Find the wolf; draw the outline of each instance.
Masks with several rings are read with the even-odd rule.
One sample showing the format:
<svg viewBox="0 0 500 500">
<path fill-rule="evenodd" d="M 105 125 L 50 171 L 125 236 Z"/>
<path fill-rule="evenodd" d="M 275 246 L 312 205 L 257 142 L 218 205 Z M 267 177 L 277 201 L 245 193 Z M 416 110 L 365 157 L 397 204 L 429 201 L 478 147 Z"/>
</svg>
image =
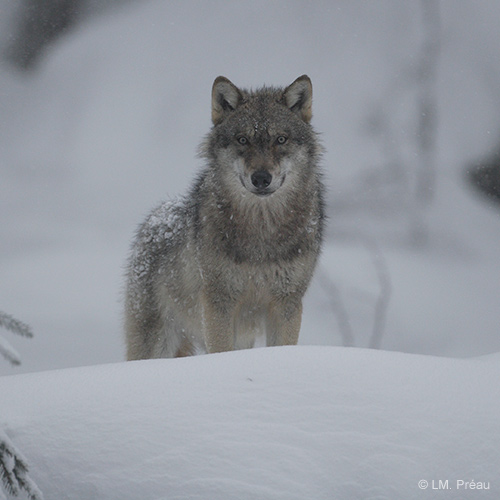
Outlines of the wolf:
<svg viewBox="0 0 500 500">
<path fill-rule="evenodd" d="M 324 187 L 319 164 L 322 148 L 310 123 L 312 115 L 312 85 L 308 75 L 302 75 L 286 88 L 264 86 L 254 91 L 237 88 L 228 78 L 220 76 L 213 82 L 211 108 L 212 128 L 200 147 L 200 155 L 206 163 L 187 196 L 164 203 L 154 209 L 138 229 L 128 262 L 125 298 L 125 325 L 128 360 L 168 357 L 180 357 L 203 353 L 213 353 L 253 347 L 261 335 L 267 346 L 294 345 L 298 342 L 302 313 L 302 300 L 311 280 L 322 245 L 324 220 Z"/>
</svg>

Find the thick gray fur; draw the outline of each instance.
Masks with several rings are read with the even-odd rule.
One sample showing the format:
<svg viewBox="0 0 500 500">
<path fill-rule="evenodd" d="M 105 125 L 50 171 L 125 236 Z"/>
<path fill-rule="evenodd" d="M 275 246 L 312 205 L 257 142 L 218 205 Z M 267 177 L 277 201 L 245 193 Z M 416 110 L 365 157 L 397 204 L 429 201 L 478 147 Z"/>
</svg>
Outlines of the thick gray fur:
<svg viewBox="0 0 500 500">
<path fill-rule="evenodd" d="M 324 221 L 323 186 L 318 165 L 321 148 L 311 124 L 312 85 L 309 78 L 304 74 L 286 88 L 264 87 L 255 91 L 241 90 L 224 77 L 215 79 L 212 91 L 212 128 L 201 147 L 201 156 L 206 159 L 206 167 L 202 170 L 188 195 L 180 200 L 163 203 L 151 213 L 140 227 L 132 247 L 127 276 L 125 324 L 128 360 L 183 356 L 206 352 L 218 352 L 252 347 L 258 335 L 264 332 L 268 346 L 297 344 L 302 312 L 302 299 L 310 282 L 320 252 Z"/>
</svg>

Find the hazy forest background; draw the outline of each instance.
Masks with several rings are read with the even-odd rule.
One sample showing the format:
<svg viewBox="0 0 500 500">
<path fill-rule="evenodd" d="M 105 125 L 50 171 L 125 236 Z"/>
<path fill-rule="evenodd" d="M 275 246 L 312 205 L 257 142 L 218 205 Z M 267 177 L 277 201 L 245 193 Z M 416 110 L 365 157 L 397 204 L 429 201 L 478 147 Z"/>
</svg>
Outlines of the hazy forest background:
<svg viewBox="0 0 500 500">
<path fill-rule="evenodd" d="M 495 0 L 396 1 L 178 2 L 108 0 L 1 0 L 0 5 L 0 204 L 2 235 L 0 246 L 0 350 L 8 360 L 0 363 L 1 375 L 123 360 L 121 297 L 123 266 L 135 227 L 149 209 L 162 199 L 184 193 L 200 165 L 195 149 L 210 126 L 210 90 L 213 79 L 221 73 L 240 86 L 286 85 L 305 72 L 314 85 L 314 122 L 326 149 L 323 164 L 328 187 L 328 235 L 320 270 L 307 296 L 300 344 L 349 345 L 464 358 L 499 351 L 500 270 L 498 252 L 500 241 L 499 149 L 500 145 L 500 33 L 497 28 L 500 6 Z"/>
</svg>

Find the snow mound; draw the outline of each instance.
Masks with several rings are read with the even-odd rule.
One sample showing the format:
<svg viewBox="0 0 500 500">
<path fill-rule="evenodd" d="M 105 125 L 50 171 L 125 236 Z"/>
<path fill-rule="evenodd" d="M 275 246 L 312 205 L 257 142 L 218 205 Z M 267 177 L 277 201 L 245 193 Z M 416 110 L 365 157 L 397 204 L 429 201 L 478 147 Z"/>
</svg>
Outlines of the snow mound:
<svg viewBox="0 0 500 500">
<path fill-rule="evenodd" d="M 150 360 L 5 377 L 0 378 L 1 424 L 10 441 L 22 452 L 30 466 L 30 474 L 47 499 L 239 499 L 405 499 L 430 498 L 433 492 L 420 490 L 418 481 L 427 480 L 428 490 L 444 486 L 438 498 L 499 498 L 500 442 L 500 386 L 493 382 L 500 378 L 500 354 L 464 360 L 346 348 L 310 346 L 257 349 L 179 359 Z M 480 483 L 487 489 L 465 490 L 465 481 Z"/>
</svg>

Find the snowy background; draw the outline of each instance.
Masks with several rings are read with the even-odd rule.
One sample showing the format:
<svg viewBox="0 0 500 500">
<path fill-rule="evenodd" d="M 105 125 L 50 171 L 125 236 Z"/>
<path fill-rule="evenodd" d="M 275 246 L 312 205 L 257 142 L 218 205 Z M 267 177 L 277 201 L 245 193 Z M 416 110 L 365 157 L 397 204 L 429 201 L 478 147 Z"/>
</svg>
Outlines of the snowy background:
<svg viewBox="0 0 500 500">
<path fill-rule="evenodd" d="M 121 296 L 124 264 L 133 232 L 146 213 L 159 201 L 185 192 L 201 164 L 195 150 L 210 126 L 210 89 L 215 76 L 224 75 L 240 86 L 286 85 L 305 72 L 311 77 L 314 89 L 313 122 L 326 149 L 323 164 L 328 187 L 329 231 L 319 271 L 306 297 L 300 345 L 368 347 L 375 330 L 384 351 L 467 358 L 500 352 L 500 208 L 465 182 L 466 169 L 495 149 L 500 141 L 500 34 L 498 1 L 449 0 L 440 2 L 436 79 L 428 82 L 437 120 L 432 161 L 436 167 L 431 199 L 422 204 L 414 195 L 423 153 L 419 141 L 421 83 L 417 78 L 429 32 L 421 2 L 378 1 L 252 2 L 202 1 L 168 2 L 158 1 L 114 2 L 114 8 L 88 16 L 45 49 L 34 68 L 24 72 L 6 61 L 0 62 L 0 309 L 31 325 L 35 336 L 30 341 L 0 329 L 0 336 L 19 352 L 23 363 L 16 368 L 0 358 L 1 376 L 124 361 Z M 448 365 L 455 370 L 430 399 L 436 403 L 462 371 L 466 374 L 474 360 L 440 360 L 394 354 L 327 348 L 303 348 L 304 357 L 314 366 L 315 353 L 346 369 L 367 363 L 389 380 L 431 374 L 430 385 Z M 31 449 L 35 466 L 33 473 L 39 483 L 45 472 L 36 469 L 37 454 L 28 423 L 16 429 L 16 423 L 38 407 L 33 403 L 11 404 L 0 417 L 27 456 Z M 495 397 L 492 404 L 463 421 L 485 431 L 476 440 L 500 443 L 488 422 L 500 412 Z M 15 34 L 16 2 L 1 0 L 0 5 L 0 48 L 5 48 Z M 440 407 L 430 412 L 431 436 L 444 432 L 446 411 Z M 499 376 L 489 357 L 477 379 L 482 390 Z M 238 360 L 225 357 L 220 370 L 232 371 L 240 363 L 258 363 L 254 354 L 238 353 Z M 63 372 L 40 379 L 52 383 L 75 373 L 75 383 L 97 376 L 93 371 Z M 359 405 L 377 420 L 385 414 L 377 406 L 372 415 L 368 390 L 358 386 Z M 34 393 L 35 376 L 6 379 Z M 199 359 L 173 365 L 192 371 L 214 363 Z M 277 357 L 293 368 L 298 358 L 285 349 Z M 322 393 L 325 398 L 338 398 L 357 387 L 349 383 L 340 393 Z M 394 498 L 359 493 L 336 498 Z M 389 463 L 396 464 L 402 456 L 383 449 Z M 490 467 L 483 476 L 464 478 L 495 481 Z M 489 451 L 478 464 L 494 463 L 500 469 Z M 475 473 L 457 463 L 455 474 Z M 465 449 L 447 448 L 449 455 L 468 453 Z M 405 363 L 415 368 L 411 375 L 403 371 Z M 308 394 L 316 384 L 311 380 L 303 391 Z M 406 472 L 415 469 L 415 463 L 401 466 Z M 420 400 L 425 397 L 425 387 L 419 386 Z M 492 498 L 484 491 L 476 498 Z M 399 366 L 391 377 L 392 362 Z M 88 493 L 77 498 L 98 498 Z M 470 397 L 476 386 L 462 396 Z M 347 356 L 351 364 L 340 363 Z"/>
<path fill-rule="evenodd" d="M 221 73 L 240 86 L 286 85 L 305 72 L 312 78 L 314 89 L 314 125 L 321 133 L 326 152 L 323 163 L 329 190 L 329 234 L 321 265 L 338 292 L 335 299 L 323 282 L 316 279 L 307 296 L 300 344 L 343 345 L 337 314 L 338 302 L 348 319 L 356 347 L 368 346 L 381 287 L 371 248 L 378 247 L 385 263 L 391 291 L 381 345 L 386 350 L 463 357 L 500 351 L 500 211 L 464 182 L 466 166 L 489 153 L 500 141 L 500 60 L 497 53 L 500 40 L 497 24 L 500 8 L 494 1 L 450 1 L 441 3 L 440 48 L 435 89 L 437 108 L 436 180 L 433 199 L 423 211 L 430 238 L 422 249 L 411 244 L 411 216 L 405 200 L 412 197 L 412 174 L 418 167 L 416 70 L 426 36 L 420 2 L 377 2 L 129 2 L 82 22 L 45 50 L 35 69 L 24 73 L 4 63 L 0 73 L 0 209 L 3 230 L 0 242 L 0 309 L 30 324 L 35 334 L 33 341 L 4 335 L 21 354 L 23 364 L 14 370 L 6 363 L 0 363 L 0 373 L 8 374 L 117 361 L 125 356 L 121 330 L 121 298 L 123 267 L 134 230 L 147 212 L 159 201 L 185 192 L 201 164 L 195 150 L 210 126 L 210 89 L 214 78 Z M 392 176 L 394 157 L 401 163 Z"/>
</svg>

